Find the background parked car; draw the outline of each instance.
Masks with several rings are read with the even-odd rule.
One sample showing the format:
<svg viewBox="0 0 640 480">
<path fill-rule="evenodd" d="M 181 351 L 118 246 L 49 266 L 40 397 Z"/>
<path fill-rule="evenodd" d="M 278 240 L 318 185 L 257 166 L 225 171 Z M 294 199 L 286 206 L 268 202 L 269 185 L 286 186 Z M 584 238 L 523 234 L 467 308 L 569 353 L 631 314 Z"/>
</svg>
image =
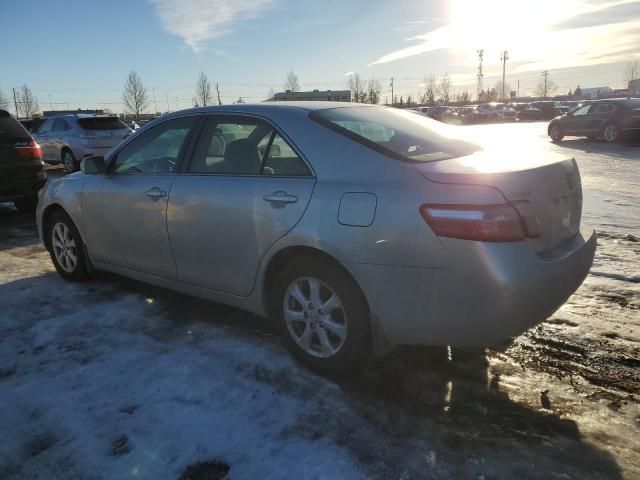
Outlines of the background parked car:
<svg viewBox="0 0 640 480">
<path fill-rule="evenodd" d="M 535 108 L 532 104 L 528 103 L 513 104 L 517 114 L 517 119 L 520 121 L 535 121 L 543 119 L 543 113 L 541 109 Z"/>
<path fill-rule="evenodd" d="M 602 138 L 611 144 L 625 137 L 634 136 L 640 138 L 640 99 L 610 99 L 593 101 L 562 117 L 552 120 L 548 128 L 548 134 L 554 142 L 560 141 L 565 136 L 586 136 L 590 138 Z"/>
<path fill-rule="evenodd" d="M 31 212 L 35 210 L 37 203 L 37 193 L 46 182 L 46 175 L 40 147 L 25 128 L 5 110 L 0 110 L 0 202 L 12 201 L 21 212 Z"/>
<path fill-rule="evenodd" d="M 103 156 L 111 149 L 132 133 L 132 130 L 115 116 L 82 114 L 63 115 L 50 118 L 40 126 L 35 137 L 42 149 L 43 160 L 48 163 L 62 163 L 69 173 L 79 169 L 80 161 L 84 158 L 92 156 Z"/>
<path fill-rule="evenodd" d="M 35 133 L 38 129 L 47 119 L 46 117 L 36 117 L 38 118 L 23 119 L 19 121 L 26 129 L 29 133 Z"/>
<path fill-rule="evenodd" d="M 553 101 L 540 101 L 536 102 L 532 102 L 531 105 L 534 108 L 539 109 L 542 113 L 542 118 L 545 120 L 550 120 L 558 116 L 568 113 L 569 109 L 568 107 L 564 107 L 557 102 Z"/>
</svg>

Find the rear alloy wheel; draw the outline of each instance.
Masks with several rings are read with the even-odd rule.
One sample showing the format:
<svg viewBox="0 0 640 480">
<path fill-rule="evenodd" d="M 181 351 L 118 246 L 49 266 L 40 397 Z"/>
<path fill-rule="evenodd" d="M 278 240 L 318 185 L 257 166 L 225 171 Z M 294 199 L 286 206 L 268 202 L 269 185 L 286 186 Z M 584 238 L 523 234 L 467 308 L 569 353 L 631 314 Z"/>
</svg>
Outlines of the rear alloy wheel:
<svg viewBox="0 0 640 480">
<path fill-rule="evenodd" d="M 353 373 L 362 367 L 367 357 L 369 337 L 368 318 L 368 309 L 361 291 L 349 276 L 337 267 L 315 259 L 299 259 L 286 266 L 277 277 L 272 293 L 271 300 L 273 315 L 277 317 L 278 324 L 284 343 L 294 356 L 311 368 L 322 373 L 335 376 Z"/>
<path fill-rule="evenodd" d="M 82 240 L 78 231 L 72 221 L 65 213 L 58 211 L 53 214 L 49 220 L 47 232 L 51 258 L 54 265 L 59 274 L 64 278 L 68 280 L 83 280 L 88 276 L 83 247 Z"/>
<path fill-rule="evenodd" d="M 560 142 L 564 136 L 561 129 L 559 125 L 555 124 L 551 125 L 548 132 L 550 137 L 553 142 Z"/>
<path fill-rule="evenodd" d="M 15 207 L 22 213 L 27 214 L 35 212 L 37 205 L 37 196 L 19 199 L 18 199 L 13 202 Z"/>
<path fill-rule="evenodd" d="M 68 173 L 73 173 L 78 169 L 73 153 L 69 150 L 64 150 L 62 154 L 62 159 L 63 165 L 65 169 Z"/>
<path fill-rule="evenodd" d="M 618 126 L 614 124 L 608 124 L 604 127 L 602 135 L 605 141 L 609 143 L 615 143 L 619 138 L 619 134 L 620 134 Z"/>
</svg>

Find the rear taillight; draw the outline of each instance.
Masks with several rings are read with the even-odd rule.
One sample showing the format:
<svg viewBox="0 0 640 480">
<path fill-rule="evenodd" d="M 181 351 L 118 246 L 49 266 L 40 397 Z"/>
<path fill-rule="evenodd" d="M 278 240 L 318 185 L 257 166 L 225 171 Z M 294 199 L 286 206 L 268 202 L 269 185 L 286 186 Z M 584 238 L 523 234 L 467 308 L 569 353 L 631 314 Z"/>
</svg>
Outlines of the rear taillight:
<svg viewBox="0 0 640 480">
<path fill-rule="evenodd" d="M 42 155 L 41 148 L 33 139 L 29 139 L 31 140 L 16 143 L 15 148 L 19 157 L 30 160 L 33 159 L 42 159 Z"/>
<path fill-rule="evenodd" d="M 528 237 L 539 237 L 539 227 L 537 219 L 530 211 L 529 206 L 524 206 L 525 202 L 519 202 L 523 205 L 502 204 L 492 205 L 461 205 L 439 204 L 425 204 L 420 207 L 420 213 L 426 221 L 438 236 L 461 239 L 491 242 L 510 242 L 523 240 Z M 527 221 L 520 212 L 521 208 L 525 215 L 527 215 Z"/>
</svg>

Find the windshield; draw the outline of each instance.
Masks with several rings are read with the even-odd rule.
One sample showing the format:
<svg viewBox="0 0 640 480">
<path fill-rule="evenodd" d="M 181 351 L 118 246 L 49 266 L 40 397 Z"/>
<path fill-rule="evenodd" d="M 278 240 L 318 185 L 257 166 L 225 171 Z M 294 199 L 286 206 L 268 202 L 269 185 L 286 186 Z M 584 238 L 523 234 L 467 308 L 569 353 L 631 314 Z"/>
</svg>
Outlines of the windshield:
<svg viewBox="0 0 640 480">
<path fill-rule="evenodd" d="M 399 109 L 383 107 L 342 107 L 311 112 L 310 117 L 322 124 L 358 142 L 396 159 L 417 162 L 427 162 L 471 154 L 481 148 L 476 145 L 460 138 L 454 127 L 447 126 L 429 118 L 413 114 Z"/>
<path fill-rule="evenodd" d="M 124 123 L 117 118 L 113 117 L 94 117 L 88 118 L 78 119 L 78 123 L 83 129 L 88 130 L 119 130 L 128 128 Z"/>
</svg>

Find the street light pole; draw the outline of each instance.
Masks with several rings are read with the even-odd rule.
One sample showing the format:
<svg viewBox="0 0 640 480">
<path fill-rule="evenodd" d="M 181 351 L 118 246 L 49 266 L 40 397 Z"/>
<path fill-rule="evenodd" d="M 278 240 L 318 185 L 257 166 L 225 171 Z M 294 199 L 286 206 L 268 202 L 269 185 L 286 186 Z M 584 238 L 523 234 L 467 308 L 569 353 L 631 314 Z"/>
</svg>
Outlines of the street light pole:
<svg viewBox="0 0 640 480">
<path fill-rule="evenodd" d="M 503 67 L 502 86 L 502 100 L 506 100 L 505 91 L 505 86 L 506 88 L 505 80 L 506 66 L 506 62 L 509 58 L 507 49 L 503 53 L 503 54 L 501 59 L 503 63 Z"/>
</svg>

